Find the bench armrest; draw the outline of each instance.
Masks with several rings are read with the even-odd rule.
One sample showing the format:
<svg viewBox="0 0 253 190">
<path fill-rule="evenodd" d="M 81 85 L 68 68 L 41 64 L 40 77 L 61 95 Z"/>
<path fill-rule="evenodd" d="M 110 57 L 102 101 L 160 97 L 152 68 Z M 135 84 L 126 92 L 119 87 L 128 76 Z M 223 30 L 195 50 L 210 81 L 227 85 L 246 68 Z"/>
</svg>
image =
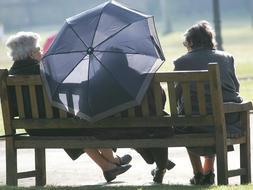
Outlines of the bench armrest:
<svg viewBox="0 0 253 190">
<path fill-rule="evenodd" d="M 248 101 L 247 102 L 237 103 L 231 102 L 227 102 L 223 104 L 224 106 L 224 113 L 240 112 L 244 111 L 248 111 L 253 109 L 252 102 Z"/>
</svg>

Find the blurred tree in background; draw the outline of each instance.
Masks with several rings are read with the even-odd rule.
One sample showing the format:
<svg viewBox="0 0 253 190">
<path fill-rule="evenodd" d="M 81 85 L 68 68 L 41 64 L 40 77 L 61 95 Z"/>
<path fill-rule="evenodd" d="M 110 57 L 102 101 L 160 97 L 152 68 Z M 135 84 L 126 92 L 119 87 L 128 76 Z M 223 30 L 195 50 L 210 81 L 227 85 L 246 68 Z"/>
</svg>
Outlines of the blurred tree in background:
<svg viewBox="0 0 253 190">
<path fill-rule="evenodd" d="M 162 20 L 161 18 L 163 25 L 163 33 L 166 34 L 171 33 L 172 31 L 172 25 L 170 19 L 169 12 L 168 10 L 170 1 L 166 0 L 160 0 L 160 5 L 161 9 L 160 7 L 162 18 Z"/>
<path fill-rule="evenodd" d="M 49 26 L 62 25 L 65 19 L 95 6 L 106 1 L 107 0 L 26 0 L 0 0 L 0 21 L 4 26 L 7 31 L 17 31 L 28 27 L 41 26 Z M 161 32 L 167 33 L 173 30 L 173 31 L 184 30 L 197 21 L 205 19 L 209 21 L 213 21 L 212 0 L 145 0 L 116 0 L 130 7 L 155 16 L 156 23 Z M 220 11 L 222 19 L 222 24 L 231 25 L 236 25 L 244 23 L 248 23 L 249 25 L 253 25 L 253 21 L 252 0 L 219 0 L 220 4 Z"/>
<path fill-rule="evenodd" d="M 218 50 L 223 50 L 222 43 L 221 26 L 220 9 L 219 0 L 213 0 L 213 9 L 214 25 L 216 35 L 217 47 Z"/>
<path fill-rule="evenodd" d="M 249 0 L 250 6 L 249 4 L 249 9 L 251 16 L 251 26 L 253 29 L 253 0 Z"/>
</svg>

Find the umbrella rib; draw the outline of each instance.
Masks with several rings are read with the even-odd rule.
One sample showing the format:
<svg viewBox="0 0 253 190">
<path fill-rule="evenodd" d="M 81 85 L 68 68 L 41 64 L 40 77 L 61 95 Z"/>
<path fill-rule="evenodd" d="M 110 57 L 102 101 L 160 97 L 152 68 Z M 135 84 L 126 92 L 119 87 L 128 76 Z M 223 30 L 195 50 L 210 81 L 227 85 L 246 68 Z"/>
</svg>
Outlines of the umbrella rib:
<svg viewBox="0 0 253 190">
<path fill-rule="evenodd" d="M 110 73 L 111 73 L 111 75 L 113 79 L 113 80 L 117 82 L 117 81 L 114 76 L 112 72 L 104 66 L 100 60 L 94 55 L 94 56 L 98 61 L 104 69 Z M 132 95 L 128 93 L 128 91 L 124 88 L 122 87 L 130 97 L 134 98 L 136 97 L 132 97 Z"/>
<path fill-rule="evenodd" d="M 139 55 L 145 55 L 143 54 L 137 53 L 123 52 L 112 51 L 104 50 L 106 51 L 102 50 L 103 51 L 99 50 L 94 50 L 94 52 L 108 53 L 113 53 L 126 54 Z"/>
<path fill-rule="evenodd" d="M 151 57 L 158 58 L 156 57 L 151 55 L 138 53 L 131 53 L 125 52 L 127 53 L 121 52 L 107 51 L 105 51 L 95 50 L 95 52 L 109 53 L 117 53 L 122 54 L 135 55 L 143 55 Z"/>
<path fill-rule="evenodd" d="M 70 24 L 68 22 L 68 25 L 70 28 L 74 33 L 81 41 L 82 43 L 83 41 L 83 43 L 88 49 L 88 46 L 86 44 L 79 36 Z"/>
<path fill-rule="evenodd" d="M 91 107 L 91 106 L 89 102 L 89 89 L 90 85 L 89 76 L 90 71 L 89 73 L 90 69 L 90 63 L 91 59 L 89 57 L 89 61 L 88 72 L 88 80 L 87 81 L 88 85 L 87 83 L 88 89 L 87 101 L 89 108 L 90 112 L 93 113 Z"/>
<path fill-rule="evenodd" d="M 60 85 L 67 77 L 77 66 L 87 55 L 86 53 L 86 55 L 82 57 L 83 58 L 79 60 L 75 67 L 74 67 L 70 70 L 66 76 L 66 77 L 63 78 L 56 87 L 54 91 L 55 92 L 51 94 L 54 94 Z"/>
<path fill-rule="evenodd" d="M 85 50 L 81 51 L 75 51 L 65 52 L 53 53 L 47 54 L 44 56 L 42 57 L 45 58 L 52 55 L 59 55 L 64 54 L 77 53 L 83 53 L 84 51 Z"/>
<path fill-rule="evenodd" d="M 99 16 L 98 22 L 94 31 L 95 31 L 93 36 L 91 46 L 92 46 L 94 41 L 97 29 L 100 22 L 101 17 L 104 9 L 106 7 L 105 5 L 101 11 L 100 15 Z M 94 49 L 95 49 L 95 48 L 94 47 Z"/>
</svg>

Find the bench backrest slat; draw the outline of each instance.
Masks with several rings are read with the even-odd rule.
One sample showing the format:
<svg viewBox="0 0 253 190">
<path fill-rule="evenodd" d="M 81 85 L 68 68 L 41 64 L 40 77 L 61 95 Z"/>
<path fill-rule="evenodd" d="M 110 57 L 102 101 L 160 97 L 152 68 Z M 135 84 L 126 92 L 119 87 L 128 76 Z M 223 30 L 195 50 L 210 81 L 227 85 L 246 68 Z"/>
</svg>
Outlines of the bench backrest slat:
<svg viewBox="0 0 253 190">
<path fill-rule="evenodd" d="M 190 92 L 190 85 L 188 81 L 188 83 L 184 82 L 181 83 L 182 88 L 184 103 L 184 110 L 186 115 L 191 115 L 192 113 L 191 97 Z"/>
<path fill-rule="evenodd" d="M 168 89 L 169 99 L 172 100 L 176 100 L 176 93 L 175 88 L 175 84 L 172 80 L 172 82 L 167 82 Z M 177 102 L 175 101 L 170 101 L 170 108 L 171 114 L 172 116 L 177 115 Z"/>
<path fill-rule="evenodd" d="M 148 100 L 147 96 L 144 96 L 141 106 L 142 115 L 144 116 L 148 116 L 149 114 Z"/>
<path fill-rule="evenodd" d="M 60 119 L 61 118 L 67 118 L 67 112 L 63 110 L 59 110 Z"/>
<path fill-rule="evenodd" d="M 37 100 L 36 94 L 35 87 L 34 85 L 30 85 L 29 87 L 28 85 L 30 97 L 31 106 L 32 114 L 32 118 L 39 118 L 39 113 L 38 109 Z"/>
<path fill-rule="evenodd" d="M 43 95 L 45 107 L 45 110 L 46 118 L 53 118 L 53 109 L 48 99 L 45 88 L 43 88 Z"/>
<path fill-rule="evenodd" d="M 15 89 L 17 100 L 18 113 L 20 118 L 25 118 L 24 103 L 23 101 L 22 88 L 20 85 L 17 85 L 16 87 L 15 85 Z"/>
<path fill-rule="evenodd" d="M 206 113 L 206 108 L 205 95 L 205 91 L 204 87 L 205 83 L 203 82 L 198 82 L 197 85 L 197 91 L 198 99 L 199 111 L 200 115 L 206 115 L 207 111 Z"/>
<path fill-rule="evenodd" d="M 134 117 L 135 115 L 135 108 L 132 108 L 128 109 L 128 117 Z"/>
<path fill-rule="evenodd" d="M 163 114 L 162 110 L 163 110 L 162 96 L 161 91 L 160 83 L 158 82 L 156 82 L 152 85 L 154 86 L 153 91 L 155 101 L 155 105 L 156 115 L 158 116 L 162 116 Z"/>
</svg>

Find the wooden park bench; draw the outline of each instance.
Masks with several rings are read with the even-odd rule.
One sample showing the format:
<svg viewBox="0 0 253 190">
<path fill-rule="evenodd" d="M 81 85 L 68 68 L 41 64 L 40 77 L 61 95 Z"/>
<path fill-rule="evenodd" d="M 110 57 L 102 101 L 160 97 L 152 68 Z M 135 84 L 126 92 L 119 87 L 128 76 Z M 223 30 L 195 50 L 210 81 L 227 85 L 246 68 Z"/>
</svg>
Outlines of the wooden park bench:
<svg viewBox="0 0 253 190">
<path fill-rule="evenodd" d="M 46 175 L 45 148 L 110 148 L 114 147 L 121 148 L 154 147 L 184 147 L 215 146 L 217 155 L 217 184 L 228 184 L 228 177 L 240 176 L 241 183 L 251 183 L 251 177 L 250 134 L 250 111 L 252 108 L 252 102 L 236 103 L 223 103 L 219 73 L 219 68 L 217 64 L 209 64 L 208 70 L 188 71 L 156 73 L 152 83 L 154 91 L 156 111 L 156 115 L 150 116 L 150 112 L 146 96 L 139 108 L 143 114 L 136 115 L 136 108 L 127 110 L 127 117 L 121 117 L 120 113 L 115 117 L 111 117 L 94 123 L 90 123 L 84 120 L 69 116 L 66 112 L 58 110 L 59 114 L 58 118 L 53 118 L 53 109 L 48 101 L 45 91 L 44 92 L 44 98 L 46 114 L 45 118 L 39 118 L 35 86 L 43 85 L 40 76 L 8 76 L 8 70 L 0 70 L 1 92 L 1 101 L 4 127 L 6 136 L 6 171 L 7 185 L 18 185 L 18 179 L 30 177 L 35 177 L 36 185 L 41 186 L 46 185 Z M 140 127 L 144 130 L 149 127 L 206 126 L 209 125 L 215 125 L 215 133 L 211 134 L 174 134 L 173 136 L 164 138 L 135 138 L 130 140 L 125 138 L 109 139 L 101 139 L 83 136 L 39 136 L 17 135 L 17 129 L 44 129 L 83 128 L 117 128 L 126 128 L 131 131 L 131 128 Z M 35 149 L 35 168 L 33 171 L 17 172 L 17 149 Z M 237 137 L 231 138 L 227 136 L 224 113 L 240 112 L 243 134 Z M 240 144 L 240 169 L 228 170 L 227 149 L 227 145 L 235 145 Z M 185 102 L 185 115 L 177 115 L 175 91 L 175 82 L 180 82 L 183 88 L 183 94 Z M 199 109 L 200 114 L 196 115 L 192 114 L 190 94 L 190 83 L 196 83 L 196 87 L 198 95 Z M 24 104 L 21 89 L 23 85 L 29 88 L 32 116 L 31 118 L 25 118 L 24 109 Z M 11 102 L 8 97 L 7 90 L 10 87 L 15 88 L 18 110 L 18 117 L 11 118 L 10 107 Z M 206 103 L 204 93 L 204 85 L 208 83 L 210 87 L 212 109 L 212 113 L 206 112 Z M 166 103 L 166 107 L 170 110 L 170 115 L 164 115 L 162 111 L 162 100 L 159 88 L 161 83 L 168 95 Z"/>
</svg>

